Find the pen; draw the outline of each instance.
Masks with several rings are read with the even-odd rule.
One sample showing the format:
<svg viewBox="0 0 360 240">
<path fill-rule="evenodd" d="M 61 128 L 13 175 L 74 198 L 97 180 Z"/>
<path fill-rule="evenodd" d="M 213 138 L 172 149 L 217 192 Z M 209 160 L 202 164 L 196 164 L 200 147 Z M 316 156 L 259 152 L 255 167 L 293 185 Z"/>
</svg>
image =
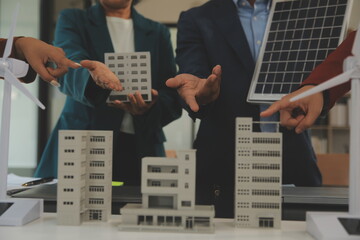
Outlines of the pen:
<svg viewBox="0 0 360 240">
<path fill-rule="evenodd" d="M 44 183 L 50 182 L 55 178 L 51 177 L 45 177 L 47 178 L 43 178 L 36 180 L 24 183 L 24 184 L 21 185 L 23 186 L 31 186 L 38 185 Z"/>
</svg>

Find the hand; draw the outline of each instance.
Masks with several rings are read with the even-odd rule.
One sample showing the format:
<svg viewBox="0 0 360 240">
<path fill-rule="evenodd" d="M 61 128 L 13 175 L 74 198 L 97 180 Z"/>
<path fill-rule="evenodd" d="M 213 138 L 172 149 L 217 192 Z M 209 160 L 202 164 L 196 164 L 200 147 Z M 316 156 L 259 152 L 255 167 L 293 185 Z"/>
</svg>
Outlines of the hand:
<svg viewBox="0 0 360 240">
<path fill-rule="evenodd" d="M 285 96 L 280 100 L 271 105 L 268 109 L 260 113 L 260 117 L 266 117 L 270 116 L 279 111 L 280 111 L 280 124 L 290 129 L 295 128 L 295 133 L 300 133 L 312 126 L 320 114 L 322 110 L 323 106 L 323 94 L 322 92 L 314 94 L 305 98 L 299 100 L 295 102 L 288 101 L 293 97 L 301 93 L 314 87 L 315 86 L 304 86 L 298 90 Z"/>
<path fill-rule="evenodd" d="M 188 104 L 192 111 L 196 112 L 199 111 L 199 105 L 207 104 L 217 99 L 220 93 L 221 73 L 222 73 L 220 64 L 213 68 L 212 73 L 207 79 L 202 79 L 190 74 L 180 74 L 174 77 L 167 80 L 166 85 L 171 88 L 176 88 L 179 94 L 185 101 Z"/>
<path fill-rule="evenodd" d="M 55 47 L 39 40 L 33 38 L 27 37 L 23 37 L 25 38 L 20 38 L 15 42 L 16 56 L 19 59 L 26 60 L 31 66 L 40 76 L 41 78 L 55 86 L 60 86 L 56 79 L 68 72 L 68 66 L 75 69 L 80 67 L 81 65 L 70 60 L 66 57 L 64 52 L 61 48 Z M 52 62 L 56 64 L 56 68 L 47 67 L 46 65 L 48 62 Z"/>
<path fill-rule="evenodd" d="M 118 78 L 106 65 L 102 63 L 97 61 L 84 60 L 80 62 L 83 67 L 88 69 L 92 78 L 97 85 L 105 89 L 115 90 L 118 91 L 122 91 L 123 89 L 120 82 Z"/>
<path fill-rule="evenodd" d="M 124 103 L 118 100 L 112 101 L 114 102 L 107 104 L 110 106 L 122 109 L 123 110 L 128 112 L 133 115 L 141 115 L 147 112 L 156 102 L 158 98 L 158 92 L 152 88 L 151 92 L 152 96 L 152 100 L 150 103 L 146 103 L 139 92 L 137 92 L 134 94 L 129 94 L 128 97 L 130 101 L 130 103 Z"/>
</svg>

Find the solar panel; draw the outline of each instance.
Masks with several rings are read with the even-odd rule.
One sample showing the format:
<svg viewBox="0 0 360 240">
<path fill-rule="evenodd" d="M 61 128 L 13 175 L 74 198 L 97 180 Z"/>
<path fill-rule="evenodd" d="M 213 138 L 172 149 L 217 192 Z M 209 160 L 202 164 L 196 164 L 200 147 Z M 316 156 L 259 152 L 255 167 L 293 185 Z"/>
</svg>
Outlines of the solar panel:
<svg viewBox="0 0 360 240">
<path fill-rule="evenodd" d="M 260 51 L 254 74 L 248 96 L 248 102 L 270 102 L 278 100 L 283 96 L 297 89 L 299 85 L 311 73 L 313 69 L 325 59 L 338 46 L 346 32 L 346 25 L 353 0 L 274 0 L 271 9 L 262 47 Z"/>
</svg>

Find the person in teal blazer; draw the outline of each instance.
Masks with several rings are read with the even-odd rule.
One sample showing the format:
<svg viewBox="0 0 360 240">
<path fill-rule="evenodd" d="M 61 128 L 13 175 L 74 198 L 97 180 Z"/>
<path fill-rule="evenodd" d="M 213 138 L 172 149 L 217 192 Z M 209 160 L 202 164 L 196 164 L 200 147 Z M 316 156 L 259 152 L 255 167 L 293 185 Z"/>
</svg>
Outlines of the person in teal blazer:
<svg viewBox="0 0 360 240">
<path fill-rule="evenodd" d="M 136 11 L 131 4 L 131 17 L 133 21 L 135 51 L 149 51 L 151 55 L 152 86 L 158 93 L 157 101 L 151 105 L 148 111 L 140 115 L 132 115 L 135 133 L 131 141 L 122 141 L 119 129 L 124 115 L 124 110 L 107 105 L 106 100 L 111 90 L 98 87 L 87 68 L 72 69 L 63 77 L 58 79 L 60 85 L 59 90 L 67 96 L 64 108 L 58 121 L 48 141 L 35 174 L 36 177 L 57 177 L 58 143 L 58 130 L 66 129 L 77 130 L 112 130 L 114 134 L 113 155 L 113 180 L 124 180 L 121 175 L 126 174 L 134 177 L 125 180 L 133 181 L 140 183 L 140 159 L 145 156 L 165 156 L 163 143 L 166 138 L 161 128 L 181 116 L 181 106 L 178 101 L 176 91 L 167 87 L 165 81 L 176 74 L 176 68 L 174 60 L 172 45 L 170 41 L 170 33 L 164 25 L 145 18 Z M 107 25 L 105 12 L 102 1 L 86 10 L 74 9 L 63 10 L 60 14 L 55 33 L 55 45 L 64 49 L 68 58 L 76 62 L 86 59 L 104 62 L 104 53 L 114 51 Z M 125 152 L 131 147 L 136 153 L 136 159 L 131 159 Z"/>
</svg>

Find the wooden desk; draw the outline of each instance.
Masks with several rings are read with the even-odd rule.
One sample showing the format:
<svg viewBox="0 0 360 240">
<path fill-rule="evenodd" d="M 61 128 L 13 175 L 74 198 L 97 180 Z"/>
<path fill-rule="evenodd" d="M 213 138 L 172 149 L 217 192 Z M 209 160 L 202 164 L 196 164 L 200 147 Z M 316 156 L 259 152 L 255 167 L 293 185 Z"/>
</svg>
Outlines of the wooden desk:
<svg viewBox="0 0 360 240">
<path fill-rule="evenodd" d="M 233 228 L 233 219 L 215 219 L 215 234 L 185 233 L 131 232 L 126 232 L 118 230 L 118 226 L 121 222 L 121 215 L 113 215 L 111 220 L 107 223 L 84 223 L 79 226 L 59 226 L 56 222 L 56 214 L 52 213 L 45 213 L 42 218 L 21 227 L 10 227 L 0 226 L 0 240 L 63 240 L 74 239 L 97 240 L 119 240 L 123 239 L 130 240 L 181 240 L 209 240 L 213 239 L 224 240 L 240 239 L 253 240 L 289 239 L 296 240 L 308 240 L 313 239 L 305 230 L 306 226 L 305 222 L 293 221 L 282 221 L 282 229 L 245 229 Z"/>
</svg>

